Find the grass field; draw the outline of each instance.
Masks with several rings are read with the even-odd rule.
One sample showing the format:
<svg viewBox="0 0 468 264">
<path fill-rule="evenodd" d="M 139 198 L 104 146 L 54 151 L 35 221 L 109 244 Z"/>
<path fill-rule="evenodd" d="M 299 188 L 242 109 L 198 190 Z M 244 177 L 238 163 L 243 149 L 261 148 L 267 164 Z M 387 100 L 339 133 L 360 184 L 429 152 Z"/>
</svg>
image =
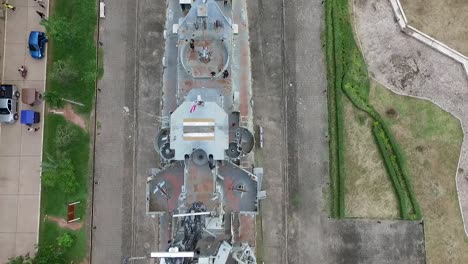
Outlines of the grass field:
<svg viewBox="0 0 468 264">
<path fill-rule="evenodd" d="M 82 221 L 86 221 L 87 196 L 89 149 L 89 135 L 80 128 L 76 126 L 72 126 L 76 136 L 74 140 L 66 147 L 75 167 L 76 175 L 79 185 L 78 191 L 74 194 L 68 195 L 54 188 L 42 187 L 41 206 L 41 219 L 45 220 L 45 215 L 50 215 L 66 219 L 67 215 L 67 203 L 71 202 L 80 201 L 81 203 L 77 209 L 76 216 L 82 218 Z M 78 261 L 82 260 L 86 255 L 86 228 L 83 228 L 78 231 L 70 231 L 62 229 L 55 223 L 47 221 L 41 221 L 40 228 L 40 244 L 55 244 L 58 236 L 64 233 L 65 231 L 70 232 L 76 236 L 76 243 L 67 254 L 68 260 Z M 62 116 L 58 115 L 49 114 L 45 121 L 44 130 L 44 155 L 54 155 L 56 150 L 63 150 L 63 146 L 59 146 L 56 141 L 56 132 L 58 127 L 68 124 Z"/>
<path fill-rule="evenodd" d="M 345 217 L 358 218 L 384 218 L 388 219 L 399 218 L 398 211 L 398 202 L 377 146 L 372 135 L 372 128 L 373 120 L 368 114 L 354 107 L 348 99 L 343 99 L 344 108 L 345 128 L 345 140 L 346 144 L 345 153 L 345 164 L 346 172 L 345 185 L 346 189 L 345 194 Z"/>
<path fill-rule="evenodd" d="M 406 160 L 385 122 L 369 102 L 369 80 L 366 65 L 361 53 L 356 44 L 351 25 L 348 0 L 332 0 L 326 2 L 326 50 L 328 86 L 330 157 L 331 215 L 337 218 L 345 217 L 346 208 L 345 203 L 345 194 L 352 189 L 347 186 L 346 174 L 350 173 L 346 167 L 346 158 L 345 153 L 350 144 L 346 142 L 345 133 L 346 122 L 352 122 L 344 116 L 345 112 L 343 106 L 345 98 L 349 100 L 355 108 L 365 112 L 372 120 L 372 126 L 371 130 L 387 172 L 398 201 L 400 217 L 404 219 L 421 219 L 421 213 L 409 179 Z M 372 141 L 358 143 L 370 145 Z"/>
<path fill-rule="evenodd" d="M 409 20 L 409 24 L 429 35 L 441 41 L 467 56 L 468 56 L 468 29 L 466 21 L 468 21 L 468 2 L 465 0 L 449 0 L 445 1 L 435 0 L 400 0 L 407 18 Z"/>
<path fill-rule="evenodd" d="M 374 82 L 371 86 L 370 101 L 386 121 L 405 154 L 407 159 L 415 193 L 424 215 L 427 259 L 427 263 L 467 263 L 468 257 L 468 248 L 459 209 L 455 183 L 455 177 L 463 134 L 458 119 L 449 114 L 430 102 L 423 100 L 397 95 Z"/>
<path fill-rule="evenodd" d="M 63 23 L 54 26 L 62 32 L 66 31 L 68 35 L 60 36 L 49 34 L 47 91 L 57 91 L 62 97 L 83 103 L 84 107 L 74 105 L 74 110 L 79 113 L 88 122 L 93 108 L 95 89 L 95 81 L 97 76 L 102 74 L 102 64 L 97 68 L 96 61 L 95 31 L 96 27 L 96 0 L 72 0 L 62 1 L 56 0 L 51 2 L 51 11 L 50 24 L 57 20 Z M 71 124 L 60 115 L 46 114 L 44 128 L 44 157 L 53 156 L 59 151 L 67 152 L 73 163 L 79 187 L 75 193 L 67 195 L 54 188 L 43 186 L 41 193 L 41 219 L 39 237 L 39 246 L 57 243 L 57 237 L 66 232 L 72 233 L 76 240 L 74 246 L 66 250 L 66 263 L 80 263 L 87 255 L 87 235 L 86 224 L 79 231 L 71 231 L 62 229 L 55 222 L 44 221 L 46 214 L 67 219 L 67 203 L 78 201 L 82 203 L 77 207 L 76 216 L 81 218 L 81 222 L 86 223 L 86 215 L 88 196 L 88 189 L 90 149 L 90 137 L 88 132 L 77 126 Z M 57 61 L 67 61 L 78 77 L 65 82 L 59 82 L 50 78 L 50 72 Z M 74 137 L 67 145 L 62 145 L 56 141 L 58 127 L 68 125 L 72 130 Z M 64 37 L 60 42 L 56 39 L 60 37 Z"/>
</svg>

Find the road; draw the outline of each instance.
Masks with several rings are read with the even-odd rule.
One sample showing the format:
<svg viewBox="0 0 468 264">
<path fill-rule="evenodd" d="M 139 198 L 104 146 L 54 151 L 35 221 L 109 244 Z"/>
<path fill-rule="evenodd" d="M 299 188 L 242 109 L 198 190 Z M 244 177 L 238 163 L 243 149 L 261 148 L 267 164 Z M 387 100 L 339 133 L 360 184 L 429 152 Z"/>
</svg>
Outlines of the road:
<svg viewBox="0 0 468 264">
<path fill-rule="evenodd" d="M 153 139 L 158 128 L 158 124 L 155 116 L 159 116 L 159 102 L 162 84 L 161 78 L 162 74 L 163 32 L 166 9 L 165 1 L 144 0 L 134 1 L 117 0 L 106 3 L 106 18 L 100 20 L 99 30 L 104 52 L 104 76 L 98 83 L 97 107 L 96 114 L 97 121 L 95 155 L 95 183 L 93 210 L 93 225 L 97 227 L 93 230 L 91 258 L 91 263 L 119 263 L 131 257 L 140 257 L 158 249 L 158 220 L 146 216 L 145 200 L 147 168 L 157 166 L 157 157 L 153 147 Z M 147 260 L 134 261 L 134 263 L 147 263 Z"/>
<path fill-rule="evenodd" d="M 416 222 L 363 220 L 333 220 L 328 217 L 326 196 L 329 178 L 328 172 L 327 113 L 327 88 L 325 64 L 321 36 L 324 29 L 324 6 L 322 0 L 308 1 L 259 0 L 249 2 L 249 18 L 251 38 L 254 104 L 255 123 L 264 127 L 265 148 L 256 151 L 257 164 L 265 168 L 265 187 L 268 192 L 268 197 L 261 205 L 263 247 L 260 258 L 266 263 L 424 263 L 424 242 L 422 225 Z"/>
</svg>

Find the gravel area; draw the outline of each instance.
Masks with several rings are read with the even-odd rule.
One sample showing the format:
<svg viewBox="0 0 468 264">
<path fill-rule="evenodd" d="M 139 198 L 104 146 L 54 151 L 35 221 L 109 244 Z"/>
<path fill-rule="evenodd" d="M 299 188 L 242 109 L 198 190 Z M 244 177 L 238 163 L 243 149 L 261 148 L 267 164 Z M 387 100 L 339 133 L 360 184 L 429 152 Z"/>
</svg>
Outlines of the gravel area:
<svg viewBox="0 0 468 264">
<path fill-rule="evenodd" d="M 370 75 L 396 93 L 428 99 L 435 103 L 461 120 L 465 139 L 467 134 L 468 116 L 468 106 L 463 103 L 468 101 L 468 79 L 461 64 L 421 43 L 400 31 L 399 27 L 394 18 L 389 0 L 354 0 L 354 17 L 358 40 L 367 63 Z M 464 138 L 456 179 L 460 205 L 464 219 L 468 219 L 468 144 Z M 468 229 L 468 222 L 464 220 L 465 233 Z"/>
</svg>

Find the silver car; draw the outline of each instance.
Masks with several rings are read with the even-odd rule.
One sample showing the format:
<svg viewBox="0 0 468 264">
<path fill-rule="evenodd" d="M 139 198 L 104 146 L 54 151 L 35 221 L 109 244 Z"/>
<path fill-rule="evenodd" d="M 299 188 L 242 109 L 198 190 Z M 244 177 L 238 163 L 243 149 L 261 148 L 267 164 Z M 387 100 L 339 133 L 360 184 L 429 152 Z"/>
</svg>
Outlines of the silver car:
<svg viewBox="0 0 468 264">
<path fill-rule="evenodd" d="M 14 123 L 19 118 L 18 111 L 18 101 L 20 94 L 15 85 L 1 85 L 0 88 L 0 123 Z"/>
</svg>

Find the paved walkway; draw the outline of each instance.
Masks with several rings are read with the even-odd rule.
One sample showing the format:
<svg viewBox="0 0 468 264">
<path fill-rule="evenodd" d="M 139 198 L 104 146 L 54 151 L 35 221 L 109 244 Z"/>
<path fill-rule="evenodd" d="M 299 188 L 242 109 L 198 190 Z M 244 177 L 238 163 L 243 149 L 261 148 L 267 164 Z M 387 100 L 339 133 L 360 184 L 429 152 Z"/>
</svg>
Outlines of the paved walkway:
<svg viewBox="0 0 468 264">
<path fill-rule="evenodd" d="M 34 252 L 34 246 L 37 242 L 38 236 L 40 192 L 40 167 L 42 148 L 42 123 L 36 126 L 41 128 L 37 133 L 29 132 L 18 121 L 14 124 L 1 124 L 0 133 L 0 263 L 4 263 L 9 257 Z M 5 32 L 4 45 L 4 52 L 1 57 L 2 77 L 2 84 L 15 84 L 20 91 L 24 88 L 35 88 L 40 91 L 44 91 L 45 79 L 46 59 L 35 60 L 30 56 L 27 46 L 29 32 L 33 30 L 45 31 L 35 10 L 48 13 L 32 0 L 12 0 L 8 2 L 16 7 L 16 11 L 7 10 L 5 18 L 5 28 L 0 31 Z M 18 109 L 33 109 L 40 112 L 42 120 L 43 104 L 32 107 L 19 102 Z M 21 65 L 25 65 L 28 69 L 28 76 L 24 81 L 16 69 Z"/>
</svg>

